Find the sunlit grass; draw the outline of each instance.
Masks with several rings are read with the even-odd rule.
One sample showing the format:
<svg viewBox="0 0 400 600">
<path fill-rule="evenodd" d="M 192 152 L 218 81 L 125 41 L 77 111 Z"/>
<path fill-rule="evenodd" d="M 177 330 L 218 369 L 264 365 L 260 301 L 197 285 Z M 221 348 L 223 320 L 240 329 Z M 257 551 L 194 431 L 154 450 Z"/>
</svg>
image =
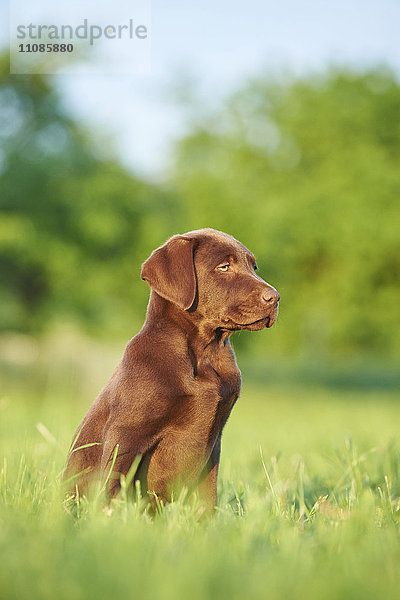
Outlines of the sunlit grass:
<svg viewBox="0 0 400 600">
<path fill-rule="evenodd" d="M 192 600 L 214 598 L 398 598 L 400 551 L 400 450 L 397 435 L 400 411 L 395 392 L 360 392 L 322 388 L 246 386 L 224 432 L 219 488 L 219 506 L 213 519 L 206 520 L 196 499 L 181 499 L 161 509 L 154 519 L 144 509 L 145 501 L 134 503 L 125 489 L 108 507 L 100 500 L 88 503 L 84 498 L 72 512 L 60 493 L 60 478 L 73 432 L 90 400 L 72 399 L 66 388 L 38 397 L 38 391 L 11 393 L 2 399 L 0 417 L 0 598 L 180 598 L 189 596 Z"/>
</svg>

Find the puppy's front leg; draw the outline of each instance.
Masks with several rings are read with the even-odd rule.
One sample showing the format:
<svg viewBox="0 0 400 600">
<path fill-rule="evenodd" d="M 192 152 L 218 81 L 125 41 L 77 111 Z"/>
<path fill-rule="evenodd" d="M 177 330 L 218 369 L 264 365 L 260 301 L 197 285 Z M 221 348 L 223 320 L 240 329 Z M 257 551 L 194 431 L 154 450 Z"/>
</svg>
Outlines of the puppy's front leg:
<svg viewBox="0 0 400 600">
<path fill-rule="evenodd" d="M 177 498 L 182 489 L 186 488 L 190 492 L 197 491 L 201 502 L 208 510 L 216 506 L 217 496 L 217 490 L 216 486 L 220 451 L 220 441 L 218 437 L 210 456 L 206 438 L 202 440 L 188 433 L 178 436 L 174 435 L 166 436 L 158 445 L 150 459 L 147 475 L 147 487 L 150 494 L 154 494 L 161 501 L 166 502 Z M 151 502 L 154 508 L 155 497 Z"/>
<path fill-rule="evenodd" d="M 195 491 L 197 492 L 201 503 L 208 511 L 212 511 L 217 505 L 217 481 L 221 447 L 221 434 L 216 441 L 209 459 L 201 475 L 199 483 Z"/>
</svg>

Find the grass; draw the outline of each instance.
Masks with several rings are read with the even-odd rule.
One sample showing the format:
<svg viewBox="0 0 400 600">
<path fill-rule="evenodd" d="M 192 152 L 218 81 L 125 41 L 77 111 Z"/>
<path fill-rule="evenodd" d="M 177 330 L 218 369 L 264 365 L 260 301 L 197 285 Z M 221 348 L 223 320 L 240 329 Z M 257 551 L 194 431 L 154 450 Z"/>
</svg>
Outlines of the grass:
<svg viewBox="0 0 400 600">
<path fill-rule="evenodd" d="M 123 496 L 110 507 L 82 502 L 76 518 L 64 511 L 58 483 L 72 434 L 94 394 L 94 383 L 82 385 L 72 366 L 68 373 L 26 379 L 8 375 L 5 395 L 0 400 L 0 599 L 67 599 L 136 598 L 201 600 L 219 598 L 317 599 L 398 598 L 400 553 L 400 448 L 398 438 L 400 405 L 396 389 L 364 390 L 296 385 L 247 383 L 224 432 L 219 487 L 219 507 L 214 519 L 205 523 L 195 502 L 178 501 L 167 507 L 153 520 Z"/>
</svg>

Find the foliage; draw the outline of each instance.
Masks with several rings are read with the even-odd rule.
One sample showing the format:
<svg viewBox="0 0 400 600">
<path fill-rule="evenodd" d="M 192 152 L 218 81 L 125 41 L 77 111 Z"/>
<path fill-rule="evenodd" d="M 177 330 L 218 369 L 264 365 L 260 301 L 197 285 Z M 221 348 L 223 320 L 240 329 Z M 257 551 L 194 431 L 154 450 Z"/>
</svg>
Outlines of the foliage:
<svg viewBox="0 0 400 600">
<path fill-rule="evenodd" d="M 0 227 L 0 250 L 1 284 L 0 330 L 13 330 L 37 333 L 49 328 L 58 320 L 78 320 L 92 333 L 101 326 L 125 334 L 127 326 L 137 312 L 143 313 L 147 292 L 143 283 L 143 294 L 134 294 L 138 287 L 140 266 L 146 255 L 160 240 L 160 221 L 162 222 L 161 239 L 173 215 L 168 214 L 169 201 L 164 193 L 132 176 L 116 163 L 98 157 L 101 140 L 92 140 L 66 115 L 59 96 L 46 80 L 38 76 L 11 76 L 7 74 L 7 62 L 3 61 L 0 71 L 0 108 L 2 169 L 0 183 L 1 214 Z"/>
<path fill-rule="evenodd" d="M 346 354 L 373 351 L 388 355 L 398 355 L 400 350 L 399 330 L 395 325 L 400 316 L 400 237 L 398 232 L 400 219 L 400 120 L 400 87 L 392 74 L 383 69 L 369 71 L 363 75 L 338 71 L 287 83 L 275 83 L 267 77 L 254 81 L 229 100 L 220 112 L 196 124 L 192 133 L 179 143 L 175 182 L 186 205 L 190 223 L 199 226 L 207 224 L 230 232 L 255 251 L 262 275 L 281 291 L 281 314 L 273 347 L 284 345 L 287 352 L 296 348 L 310 354 Z"/>
</svg>

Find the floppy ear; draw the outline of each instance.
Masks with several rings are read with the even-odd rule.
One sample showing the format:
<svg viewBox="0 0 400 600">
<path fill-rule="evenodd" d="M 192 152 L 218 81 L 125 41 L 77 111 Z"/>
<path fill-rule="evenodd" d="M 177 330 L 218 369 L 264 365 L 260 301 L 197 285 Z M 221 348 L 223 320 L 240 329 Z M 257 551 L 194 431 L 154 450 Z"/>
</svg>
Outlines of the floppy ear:
<svg viewBox="0 0 400 600">
<path fill-rule="evenodd" d="M 146 281 L 159 295 L 176 304 L 184 310 L 188 310 L 192 305 L 195 299 L 196 293 L 196 279 L 193 254 L 194 248 L 194 240 L 180 236 L 174 236 L 162 246 L 154 251 L 146 261 L 142 264 L 141 278 Z"/>
</svg>

